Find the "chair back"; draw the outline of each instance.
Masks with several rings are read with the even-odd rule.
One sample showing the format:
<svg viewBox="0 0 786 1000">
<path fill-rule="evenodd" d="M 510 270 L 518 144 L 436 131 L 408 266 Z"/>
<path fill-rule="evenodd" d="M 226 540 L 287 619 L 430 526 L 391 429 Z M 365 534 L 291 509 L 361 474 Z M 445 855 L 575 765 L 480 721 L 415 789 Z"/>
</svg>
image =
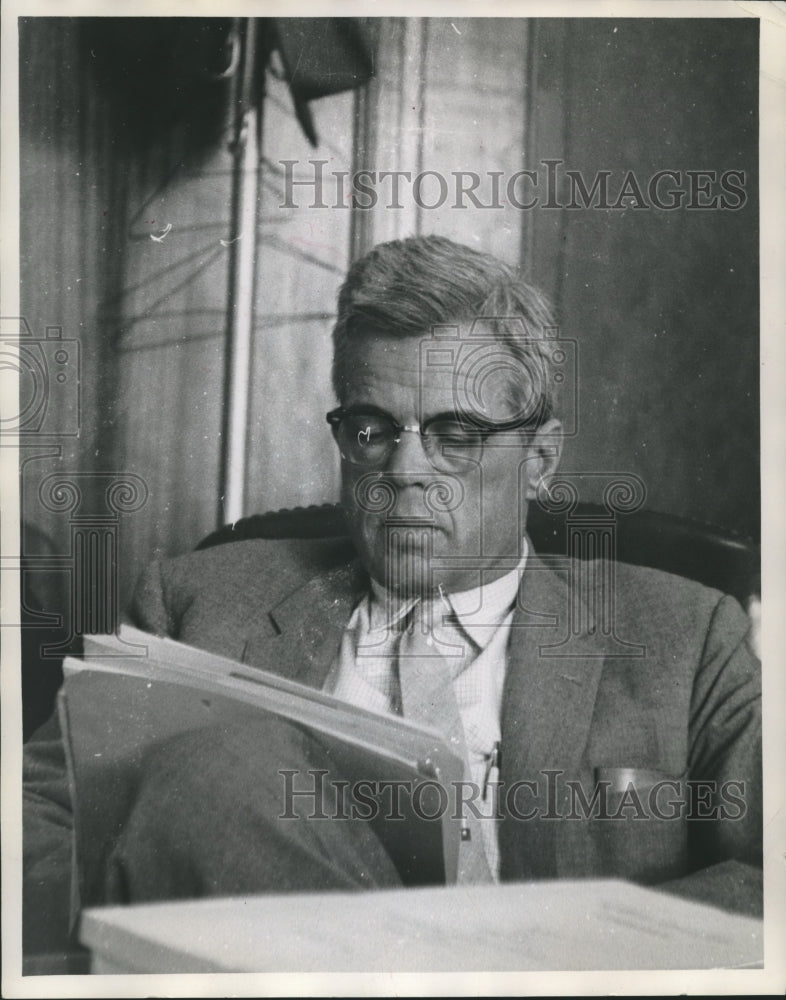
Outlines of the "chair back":
<svg viewBox="0 0 786 1000">
<path fill-rule="evenodd" d="M 760 549 L 754 541 L 721 528 L 669 514 L 647 510 L 615 515 L 613 533 L 616 559 L 621 562 L 658 569 L 694 580 L 734 596 L 745 606 L 751 596 L 759 593 Z M 326 505 L 287 509 L 253 515 L 214 531 L 198 545 L 198 549 L 245 539 L 323 538 L 347 535 L 346 519 L 340 505 Z M 527 530 L 536 551 L 542 554 L 583 556 L 583 552 L 570 552 L 570 538 L 575 535 L 575 526 L 609 523 L 605 507 L 585 502 L 577 504 L 569 515 L 550 513 L 537 503 L 529 504 Z"/>
</svg>

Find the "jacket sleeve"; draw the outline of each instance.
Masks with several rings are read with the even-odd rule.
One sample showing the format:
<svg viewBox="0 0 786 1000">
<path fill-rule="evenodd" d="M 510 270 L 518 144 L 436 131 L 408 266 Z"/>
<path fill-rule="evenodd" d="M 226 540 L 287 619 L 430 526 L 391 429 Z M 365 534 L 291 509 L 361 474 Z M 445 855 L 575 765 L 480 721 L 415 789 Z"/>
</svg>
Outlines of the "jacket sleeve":
<svg viewBox="0 0 786 1000">
<path fill-rule="evenodd" d="M 69 951 L 72 945 L 69 926 L 73 843 L 73 817 L 63 742 L 56 712 L 34 735 L 25 747 L 23 763 L 23 948 L 25 956 L 49 954 Z"/>
<path fill-rule="evenodd" d="M 164 563 L 160 560 L 154 560 L 144 571 L 140 577 L 133 598 L 129 615 L 131 621 L 140 629 L 158 635 L 173 636 L 175 630 L 172 612 L 168 604 L 165 580 Z"/>
<path fill-rule="evenodd" d="M 662 886 L 683 895 L 751 913 L 761 913 L 762 814 L 761 667 L 749 644 L 749 619 L 732 597 L 722 597 L 713 612 L 694 682 L 690 708 L 689 747 L 691 794 L 690 848 L 695 873 Z"/>
<path fill-rule="evenodd" d="M 720 812 L 713 838 L 703 845 L 708 857 L 733 858 L 760 864 L 762 855 L 761 666 L 748 645 L 748 618 L 733 598 L 723 597 L 717 605 L 708 632 L 701 663 L 695 680 L 691 704 L 690 745 L 691 771 L 698 776 L 707 776 L 717 786 L 714 802 Z"/>
<path fill-rule="evenodd" d="M 73 817 L 64 746 L 57 711 L 33 735 L 24 748 L 23 773 L 23 947 L 25 956 L 54 954 L 72 951 L 74 942 L 70 926 L 72 865 L 74 849 L 73 838 Z M 154 561 L 143 573 L 136 590 L 130 617 L 142 629 L 160 634 L 170 633 L 172 624 L 166 604 L 162 564 Z"/>
</svg>

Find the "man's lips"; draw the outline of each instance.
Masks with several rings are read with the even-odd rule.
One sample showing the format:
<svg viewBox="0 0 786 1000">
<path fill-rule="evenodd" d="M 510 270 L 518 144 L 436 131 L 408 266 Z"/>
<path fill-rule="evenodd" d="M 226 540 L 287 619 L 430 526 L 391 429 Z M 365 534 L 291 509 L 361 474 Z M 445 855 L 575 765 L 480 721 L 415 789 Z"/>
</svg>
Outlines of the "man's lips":
<svg viewBox="0 0 786 1000">
<path fill-rule="evenodd" d="M 429 518 L 420 513 L 402 512 L 397 511 L 391 514 L 366 514 L 364 520 L 375 532 L 385 531 L 394 532 L 402 536 L 410 533 L 417 538 L 422 538 L 424 534 L 447 534 L 449 529 L 446 525 L 435 523 L 433 517 Z"/>
</svg>

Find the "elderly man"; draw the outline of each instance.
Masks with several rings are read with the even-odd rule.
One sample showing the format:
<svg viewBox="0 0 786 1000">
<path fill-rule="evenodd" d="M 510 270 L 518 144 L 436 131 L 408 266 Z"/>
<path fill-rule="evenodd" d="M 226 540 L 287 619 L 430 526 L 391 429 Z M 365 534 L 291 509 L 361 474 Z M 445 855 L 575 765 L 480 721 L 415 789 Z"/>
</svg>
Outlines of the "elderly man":
<svg viewBox="0 0 786 1000">
<path fill-rule="evenodd" d="M 561 443 L 553 380 L 553 322 L 542 298 L 499 260 L 434 236 L 382 244 L 353 266 L 339 296 L 333 375 L 339 405 L 327 415 L 341 456 L 342 497 L 351 539 L 237 542 L 154 564 L 140 582 L 133 614 L 140 626 L 295 679 L 375 712 L 396 713 L 439 728 L 464 760 L 466 781 L 485 791 L 465 809 L 459 860 L 460 882 L 619 875 L 754 911 L 760 906 L 760 699 L 758 666 L 747 645 L 748 619 L 734 600 L 680 578 L 629 566 L 615 567 L 614 635 L 625 637 L 629 653 L 605 645 L 603 575 L 576 571 L 567 558 L 549 566 L 533 551 L 526 534 L 526 507 L 558 466 Z M 173 740 L 146 758 L 133 811 L 105 866 L 106 900 L 136 900 L 217 894 L 398 885 L 401 878 L 372 826 L 361 819 L 330 822 L 310 820 L 305 808 L 286 821 L 282 771 L 326 771 L 324 812 L 335 816 L 338 773 L 326 750 L 299 728 L 272 718 L 230 732 L 206 729 Z M 52 863 L 52 800 L 63 830 L 67 830 L 67 795 L 51 795 L 57 752 L 44 770 L 41 744 L 31 752 L 29 849 L 32 882 Z M 490 813 L 482 809 L 489 780 L 501 790 Z M 569 609 L 583 625 L 566 647 Z M 49 800 L 49 840 L 40 813 L 43 800 Z"/>
</svg>

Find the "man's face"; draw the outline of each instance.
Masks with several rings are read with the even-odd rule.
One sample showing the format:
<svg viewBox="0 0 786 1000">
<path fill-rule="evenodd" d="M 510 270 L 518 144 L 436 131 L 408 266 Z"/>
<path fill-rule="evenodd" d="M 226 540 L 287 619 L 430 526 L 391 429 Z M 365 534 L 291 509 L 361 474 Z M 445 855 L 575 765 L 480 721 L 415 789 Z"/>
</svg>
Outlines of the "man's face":
<svg viewBox="0 0 786 1000">
<path fill-rule="evenodd" d="M 342 460 L 342 500 L 361 559 L 373 578 L 397 593 L 432 591 L 442 583 L 448 591 L 465 590 L 499 577 L 514 567 L 520 554 L 527 496 L 546 469 L 537 435 L 516 430 L 490 436 L 480 450 L 476 448 L 468 457 L 443 462 L 441 446 L 429 456 L 420 435 L 406 430 L 383 465 L 367 468 Z M 456 414 L 457 404 L 465 413 L 474 388 L 464 385 L 462 397 L 457 399 L 456 368 L 422 364 L 421 338 L 369 337 L 354 341 L 345 358 L 342 407 L 372 407 L 388 414 L 401 426 L 425 425 L 433 417 Z M 485 419 L 500 422 L 516 417 L 503 376 L 494 378 L 494 359 L 500 359 L 501 344 L 491 340 L 488 345 L 473 346 L 472 371 L 482 373 L 484 356 L 488 357 L 491 375 L 478 384 Z M 433 346 L 433 339 L 425 332 L 422 341 Z"/>
</svg>

